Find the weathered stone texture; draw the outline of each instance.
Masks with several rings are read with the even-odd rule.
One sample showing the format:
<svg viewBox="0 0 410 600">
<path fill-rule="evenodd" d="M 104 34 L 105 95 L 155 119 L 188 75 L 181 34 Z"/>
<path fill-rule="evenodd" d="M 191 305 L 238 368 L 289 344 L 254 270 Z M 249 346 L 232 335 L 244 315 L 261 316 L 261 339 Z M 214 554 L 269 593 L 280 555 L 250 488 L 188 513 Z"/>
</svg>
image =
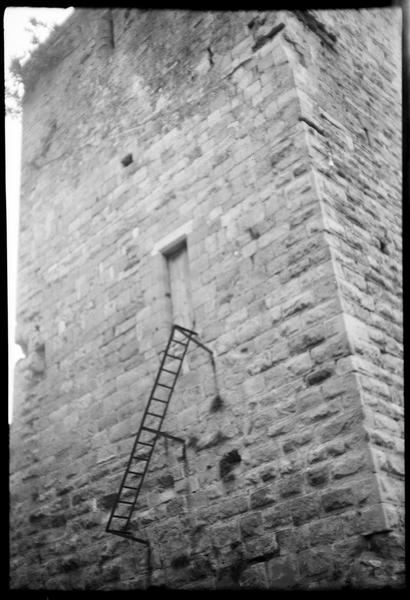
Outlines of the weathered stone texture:
<svg viewBox="0 0 410 600">
<path fill-rule="evenodd" d="M 27 356 L 17 364 L 15 410 L 11 433 L 11 571 L 13 588 L 78 589 L 136 589 L 155 584 L 184 589 L 307 589 L 403 585 L 403 491 L 400 220 L 400 10 L 205 13 L 201 11 L 77 10 L 50 45 L 56 59 L 33 70 L 25 96 L 17 339 Z M 168 410 L 166 430 L 187 440 L 186 460 L 177 442 L 159 440 L 141 496 L 135 526 L 152 544 L 149 562 L 145 547 L 105 533 L 105 526 L 142 411 L 152 386 L 171 321 L 165 259 L 153 246 L 191 220 L 187 241 L 196 329 L 214 351 L 221 403 L 215 403 L 216 385 L 207 355 L 193 348 Z"/>
<path fill-rule="evenodd" d="M 401 117 L 399 36 L 391 37 L 390 23 L 400 15 L 385 11 L 381 20 L 379 11 L 368 11 L 358 26 L 355 13 L 344 13 L 344 31 L 352 32 L 365 21 L 373 34 L 365 37 L 345 35 L 338 31 L 338 11 L 319 14 L 326 29 L 336 34 L 333 53 L 320 52 L 319 40 L 314 45 L 306 33 L 306 22 L 297 14 L 299 24 L 284 34 L 290 46 L 297 39 L 299 54 L 294 54 L 296 84 L 300 93 L 302 112 L 309 146 L 314 165 L 318 193 L 322 206 L 323 221 L 332 256 L 336 278 L 344 314 L 344 332 L 353 355 L 352 368 L 356 375 L 365 409 L 365 426 L 368 433 L 383 500 L 397 509 L 403 506 L 402 494 L 392 492 L 402 488 L 399 482 L 403 479 L 402 420 L 402 405 L 403 365 L 402 360 L 401 195 L 401 131 L 397 124 Z M 312 58 L 301 62 L 304 47 L 310 51 Z M 313 58 L 319 51 L 322 59 L 314 63 Z M 337 59 L 337 73 L 330 67 Z"/>
</svg>

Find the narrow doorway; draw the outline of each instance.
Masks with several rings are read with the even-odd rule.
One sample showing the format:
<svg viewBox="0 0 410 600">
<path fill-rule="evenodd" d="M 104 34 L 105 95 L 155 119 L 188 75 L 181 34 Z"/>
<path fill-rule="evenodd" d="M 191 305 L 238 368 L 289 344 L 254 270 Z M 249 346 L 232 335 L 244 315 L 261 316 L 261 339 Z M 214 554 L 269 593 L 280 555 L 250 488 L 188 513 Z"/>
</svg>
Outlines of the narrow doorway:
<svg viewBox="0 0 410 600">
<path fill-rule="evenodd" d="M 190 329 L 193 328 L 194 318 L 192 304 L 191 286 L 189 266 L 188 255 L 186 240 L 184 240 L 164 255 L 167 261 L 169 284 L 169 288 L 171 300 L 172 322 Z"/>
</svg>

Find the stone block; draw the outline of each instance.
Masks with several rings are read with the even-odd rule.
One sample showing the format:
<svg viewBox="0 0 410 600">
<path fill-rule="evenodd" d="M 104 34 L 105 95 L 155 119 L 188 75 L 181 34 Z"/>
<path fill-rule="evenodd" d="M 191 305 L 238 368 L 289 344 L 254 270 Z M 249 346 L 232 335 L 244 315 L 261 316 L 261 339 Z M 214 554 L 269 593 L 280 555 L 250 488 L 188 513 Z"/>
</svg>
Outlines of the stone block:
<svg viewBox="0 0 410 600">
<path fill-rule="evenodd" d="M 294 427 L 294 423 L 293 418 L 288 418 L 278 422 L 271 426 L 268 430 L 268 435 L 273 438 L 290 433 Z"/>
<path fill-rule="evenodd" d="M 334 377 L 323 383 L 323 393 L 325 398 L 330 400 L 335 397 L 343 395 L 347 398 L 351 398 L 352 400 L 359 399 L 359 392 L 358 381 L 353 373 L 345 373 L 345 374 Z"/>
<path fill-rule="evenodd" d="M 239 584 L 241 588 L 254 590 L 261 589 L 266 589 L 269 587 L 266 573 L 266 569 L 264 564 L 253 564 L 243 570 L 239 578 Z"/>
<path fill-rule="evenodd" d="M 360 406 L 359 408 L 346 412 L 345 414 L 336 416 L 327 424 L 323 426 L 320 438 L 322 442 L 327 442 L 334 439 L 340 435 L 344 435 L 353 431 L 357 431 L 362 428 L 363 418 L 363 412 Z"/>
<path fill-rule="evenodd" d="M 131 435 L 130 426 L 128 421 L 124 421 L 111 427 L 109 431 L 108 438 L 110 442 L 116 442 L 122 439 L 129 438 Z"/>
<path fill-rule="evenodd" d="M 288 357 L 289 353 L 288 348 L 286 342 L 281 344 L 277 344 L 271 349 L 267 350 L 260 356 L 247 368 L 247 372 L 251 375 L 254 375 L 265 371 L 274 365 L 284 360 Z"/>
<path fill-rule="evenodd" d="M 295 557 L 291 555 L 280 556 L 270 559 L 267 564 L 267 570 L 270 587 L 277 589 L 285 590 L 294 588 L 297 586 L 299 577 L 298 574 L 298 565 Z"/>
<path fill-rule="evenodd" d="M 311 387 L 298 392 L 296 397 L 297 401 L 298 412 L 302 413 L 310 409 L 320 406 L 323 401 L 323 395 L 322 391 L 320 387 L 316 388 L 309 388 Z"/>
<path fill-rule="evenodd" d="M 307 373 L 312 367 L 312 363 L 309 352 L 305 352 L 286 361 L 285 365 L 287 369 L 292 377 L 301 377 Z"/>
<path fill-rule="evenodd" d="M 344 537 L 343 522 L 339 516 L 335 517 L 329 517 L 320 521 L 313 523 L 309 525 L 309 539 L 311 547 L 318 546 L 330 545 L 340 541 Z"/>
<path fill-rule="evenodd" d="M 308 532 L 308 525 L 304 525 L 297 528 L 291 527 L 293 528 L 281 529 L 276 532 L 277 541 L 280 548 L 280 554 L 285 555 L 299 552 L 310 547 Z"/>
<path fill-rule="evenodd" d="M 260 477 L 263 482 L 269 481 L 277 477 L 277 472 L 276 465 L 274 464 L 273 464 L 262 467 L 259 473 Z"/>
<path fill-rule="evenodd" d="M 244 555 L 247 561 L 257 559 L 259 561 L 266 560 L 274 554 L 279 554 L 279 547 L 274 533 L 270 533 L 259 536 L 245 539 L 243 544 L 244 550 Z"/>
<path fill-rule="evenodd" d="M 335 480 L 341 479 L 357 473 L 364 470 L 373 470 L 373 462 L 370 454 L 370 450 L 368 449 L 358 452 L 345 454 L 342 459 L 332 462 L 332 475 Z"/>
<path fill-rule="evenodd" d="M 385 532 L 391 529 L 388 519 L 384 503 L 378 503 L 370 506 L 347 512 L 343 517 L 343 527 L 346 535 L 351 536 L 351 535 L 360 534 L 365 536 L 369 536 L 379 532 Z"/>
<path fill-rule="evenodd" d="M 247 462 L 250 466 L 260 466 L 261 464 L 270 462 L 275 459 L 277 460 L 280 456 L 281 452 L 279 447 L 274 445 L 271 441 L 269 444 L 265 444 L 259 447 L 253 447 L 248 459 Z"/>
<path fill-rule="evenodd" d="M 237 521 L 235 521 L 228 523 L 212 527 L 211 533 L 214 543 L 219 547 L 229 545 L 235 542 L 239 542 L 240 538 L 239 529 Z"/>
<path fill-rule="evenodd" d="M 212 565 L 210 560 L 207 556 L 197 555 L 191 558 L 189 567 L 189 571 L 190 579 L 194 581 L 199 579 L 203 579 L 211 576 L 213 572 Z"/>
<path fill-rule="evenodd" d="M 404 503 L 404 490 L 403 481 L 395 479 L 383 473 L 377 473 L 377 480 L 379 485 L 377 489 L 375 483 L 374 478 L 372 478 L 370 488 L 367 493 L 371 495 L 372 499 L 375 491 L 375 487 L 380 495 L 379 500 L 375 499 L 374 502 L 380 501 L 380 500 L 386 503 L 391 503 L 395 505 L 399 505 Z M 363 493 L 361 489 L 358 493 Z"/>
<path fill-rule="evenodd" d="M 320 405 L 315 409 L 310 410 L 305 413 L 301 418 L 301 422 L 305 426 L 316 425 L 340 413 L 341 409 L 338 402 L 333 403 L 324 403 Z"/>
<path fill-rule="evenodd" d="M 262 520 L 261 515 L 258 511 L 258 513 L 250 513 L 240 519 L 239 526 L 241 534 L 244 539 L 258 535 L 262 532 Z"/>
<path fill-rule="evenodd" d="M 403 456 L 393 454 L 390 450 L 389 452 L 374 449 L 373 452 L 378 469 L 379 469 L 383 472 L 396 477 L 403 478 L 404 476 L 404 461 Z"/>
<path fill-rule="evenodd" d="M 268 486 L 261 488 L 254 492 L 250 496 L 250 508 L 253 509 L 268 505 L 274 503 L 276 499 L 273 486 Z"/>
<path fill-rule="evenodd" d="M 325 339 L 325 335 L 323 325 L 320 324 L 305 330 L 294 336 L 288 340 L 288 344 L 289 348 L 292 353 L 300 353 L 308 349 L 312 348 L 311 352 L 312 360 L 314 357 L 314 350 L 318 350 L 314 347 L 319 344 Z M 328 354 L 326 357 L 328 360 L 331 355 Z"/>
<path fill-rule="evenodd" d="M 265 390 L 265 381 L 264 376 L 261 372 L 259 375 L 255 375 L 250 379 L 245 380 L 242 385 L 245 395 L 249 397 L 255 396 L 264 392 Z M 268 372 L 272 375 L 272 370 Z"/>
<path fill-rule="evenodd" d="M 312 486 L 319 486 L 323 485 L 327 483 L 329 478 L 329 465 L 325 464 L 327 465 L 323 465 L 309 469 L 306 473 L 308 483 Z"/>
<path fill-rule="evenodd" d="M 264 510 L 262 514 L 264 526 L 267 528 L 271 528 L 275 531 L 292 523 L 292 516 L 290 512 L 289 506 L 287 502 L 281 502 Z"/>
<path fill-rule="evenodd" d="M 329 549 L 325 550 L 324 549 L 318 550 L 312 549 L 310 550 L 306 550 L 298 554 L 298 566 L 301 577 L 313 577 L 324 576 L 331 571 L 333 563 L 332 558 L 332 554 Z"/>
<path fill-rule="evenodd" d="M 314 304 L 314 298 L 312 292 L 305 292 L 297 297 L 287 301 L 282 307 L 284 319 L 291 316 L 308 308 Z"/>
<path fill-rule="evenodd" d="M 286 454 L 290 453 L 294 451 L 300 447 L 310 443 L 312 441 L 314 433 L 310 430 L 306 430 L 301 433 L 297 434 L 296 433 L 285 442 L 283 444 L 283 450 Z"/>
<path fill-rule="evenodd" d="M 345 486 L 327 491 L 323 493 L 321 498 L 323 507 L 326 512 L 339 511 L 355 504 L 355 497 L 353 488 Z"/>
<path fill-rule="evenodd" d="M 316 385 L 320 384 L 333 375 L 335 370 L 333 365 L 328 365 L 328 366 L 317 369 L 307 375 L 306 380 L 309 385 Z"/>
<path fill-rule="evenodd" d="M 318 518 L 321 512 L 320 498 L 318 494 L 308 494 L 288 501 L 289 510 L 295 525 L 298 526 Z"/>
<path fill-rule="evenodd" d="M 341 357 L 347 356 L 352 353 L 349 341 L 345 332 L 343 332 L 333 336 L 325 342 L 317 347 L 311 349 L 311 356 L 314 363 L 320 364 L 332 358 L 338 359 Z"/>
<path fill-rule="evenodd" d="M 182 498 L 172 498 L 166 505 L 166 509 L 167 515 L 172 516 L 178 516 L 180 517 L 184 515 L 186 511 L 186 501 Z"/>
<path fill-rule="evenodd" d="M 279 486 L 279 491 L 282 498 L 285 498 L 299 494 L 303 491 L 303 474 L 298 474 L 286 478 L 280 481 Z"/>
</svg>

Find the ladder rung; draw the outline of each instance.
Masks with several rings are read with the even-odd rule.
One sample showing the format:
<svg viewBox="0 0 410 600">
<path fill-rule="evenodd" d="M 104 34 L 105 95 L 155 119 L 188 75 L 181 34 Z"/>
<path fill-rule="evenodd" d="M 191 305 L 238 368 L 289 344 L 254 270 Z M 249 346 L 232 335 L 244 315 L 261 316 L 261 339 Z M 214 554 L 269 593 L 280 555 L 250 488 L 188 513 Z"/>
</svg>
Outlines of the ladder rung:
<svg viewBox="0 0 410 600">
<path fill-rule="evenodd" d="M 171 342 L 171 344 L 173 343 L 177 343 L 184 346 L 187 346 L 187 344 L 178 340 L 173 339 Z"/>
<path fill-rule="evenodd" d="M 177 324 L 174 324 L 173 327 L 178 330 L 182 330 L 191 334 L 192 335 L 198 335 L 198 333 L 193 330 L 189 329 Z"/>
<path fill-rule="evenodd" d="M 166 371 L 168 373 L 176 375 L 177 373 L 177 372 L 169 370 L 163 367 L 161 369 L 162 371 Z"/>
<path fill-rule="evenodd" d="M 109 528 L 108 530 L 107 528 L 107 532 L 115 534 L 125 538 L 130 538 L 132 537 L 131 534 L 130 534 L 124 530 L 118 530 Z"/>
<path fill-rule="evenodd" d="M 197 333 L 180 326 L 174 324 L 165 350 L 161 352 L 162 357 L 154 386 L 144 412 L 143 423 L 147 415 L 149 423 L 150 415 L 161 420 L 151 428 L 141 424 L 139 428 L 133 450 L 120 487 L 115 504 L 112 509 L 110 518 L 106 530 L 126 538 L 134 540 L 149 545 L 148 541 L 134 536 L 127 530 L 138 499 L 149 464 L 158 436 L 162 435 L 168 438 L 185 443 L 182 439 L 160 431 L 165 414 L 181 368 L 181 364 L 166 363 L 166 359 L 175 360 L 182 363 L 193 335 Z M 169 398 L 161 399 L 154 396 L 157 386 L 169 389 Z M 164 376 L 171 384 L 159 383 L 162 372 L 172 375 L 172 379 Z M 123 521 L 123 525 L 115 528 L 110 527 L 111 519 L 118 519 Z M 155 405 L 151 407 L 151 402 L 159 402 L 165 405 L 163 414 L 154 411 L 162 408 Z M 145 431 L 149 433 L 147 441 L 140 441 L 140 435 Z M 122 513 L 128 513 L 128 515 L 114 513 L 117 509 L 121 510 L 121 506 L 129 506 L 129 509 L 122 509 Z M 140 461 L 145 461 L 145 464 L 131 463 L 131 460 Z M 176 339 L 178 329 L 183 335 Z M 126 494 L 123 490 L 129 490 L 134 493 Z M 127 500 L 119 499 L 123 493 Z M 133 468 L 141 468 L 143 471 L 134 471 Z M 138 478 L 135 480 L 127 479 L 128 476 Z M 124 485 L 126 481 L 134 485 Z M 183 347 L 178 349 L 174 344 Z M 149 448 L 141 449 L 141 445 Z M 172 368 L 165 368 L 165 364 Z"/>
<path fill-rule="evenodd" d="M 119 536 L 127 539 L 131 539 L 141 543 L 149 546 L 149 542 L 140 538 L 134 537 L 130 532 L 126 531 L 126 527 L 124 530 L 124 528 L 121 530 L 107 529 L 107 532 L 112 533 Z"/>
<path fill-rule="evenodd" d="M 155 430 L 151 428 L 146 426 L 143 426 L 140 428 L 148 431 L 154 434 L 158 434 L 159 432 L 159 430 Z"/>
</svg>

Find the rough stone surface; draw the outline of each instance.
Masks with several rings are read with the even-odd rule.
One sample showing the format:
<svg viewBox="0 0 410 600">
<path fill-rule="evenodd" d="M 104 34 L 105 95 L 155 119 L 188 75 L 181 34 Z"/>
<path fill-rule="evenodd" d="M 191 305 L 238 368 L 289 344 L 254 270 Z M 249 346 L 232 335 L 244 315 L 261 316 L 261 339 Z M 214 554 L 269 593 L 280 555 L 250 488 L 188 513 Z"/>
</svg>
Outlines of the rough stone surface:
<svg viewBox="0 0 410 600">
<path fill-rule="evenodd" d="M 17 341 L 27 356 L 17 364 L 11 443 L 11 588 L 16 589 L 138 589 L 154 586 L 187 589 L 317 589 L 403 586 L 403 500 L 401 261 L 401 116 L 400 13 L 398 9 L 240 12 L 149 11 L 132 9 L 78 10 L 43 49 L 44 57 L 27 65 L 24 105 Z M 138 531 L 152 544 L 149 562 L 145 547 L 105 533 L 105 526 L 172 321 L 164 257 L 152 252 L 156 243 L 192 220 L 187 238 L 195 328 L 214 351 L 221 403 L 212 409 L 216 392 L 208 357 L 193 348 L 169 408 L 164 429 L 188 441 L 185 461 L 178 444 L 159 440 L 136 514 Z M 222 479 L 220 466 L 228 456 L 238 457 Z"/>
</svg>

